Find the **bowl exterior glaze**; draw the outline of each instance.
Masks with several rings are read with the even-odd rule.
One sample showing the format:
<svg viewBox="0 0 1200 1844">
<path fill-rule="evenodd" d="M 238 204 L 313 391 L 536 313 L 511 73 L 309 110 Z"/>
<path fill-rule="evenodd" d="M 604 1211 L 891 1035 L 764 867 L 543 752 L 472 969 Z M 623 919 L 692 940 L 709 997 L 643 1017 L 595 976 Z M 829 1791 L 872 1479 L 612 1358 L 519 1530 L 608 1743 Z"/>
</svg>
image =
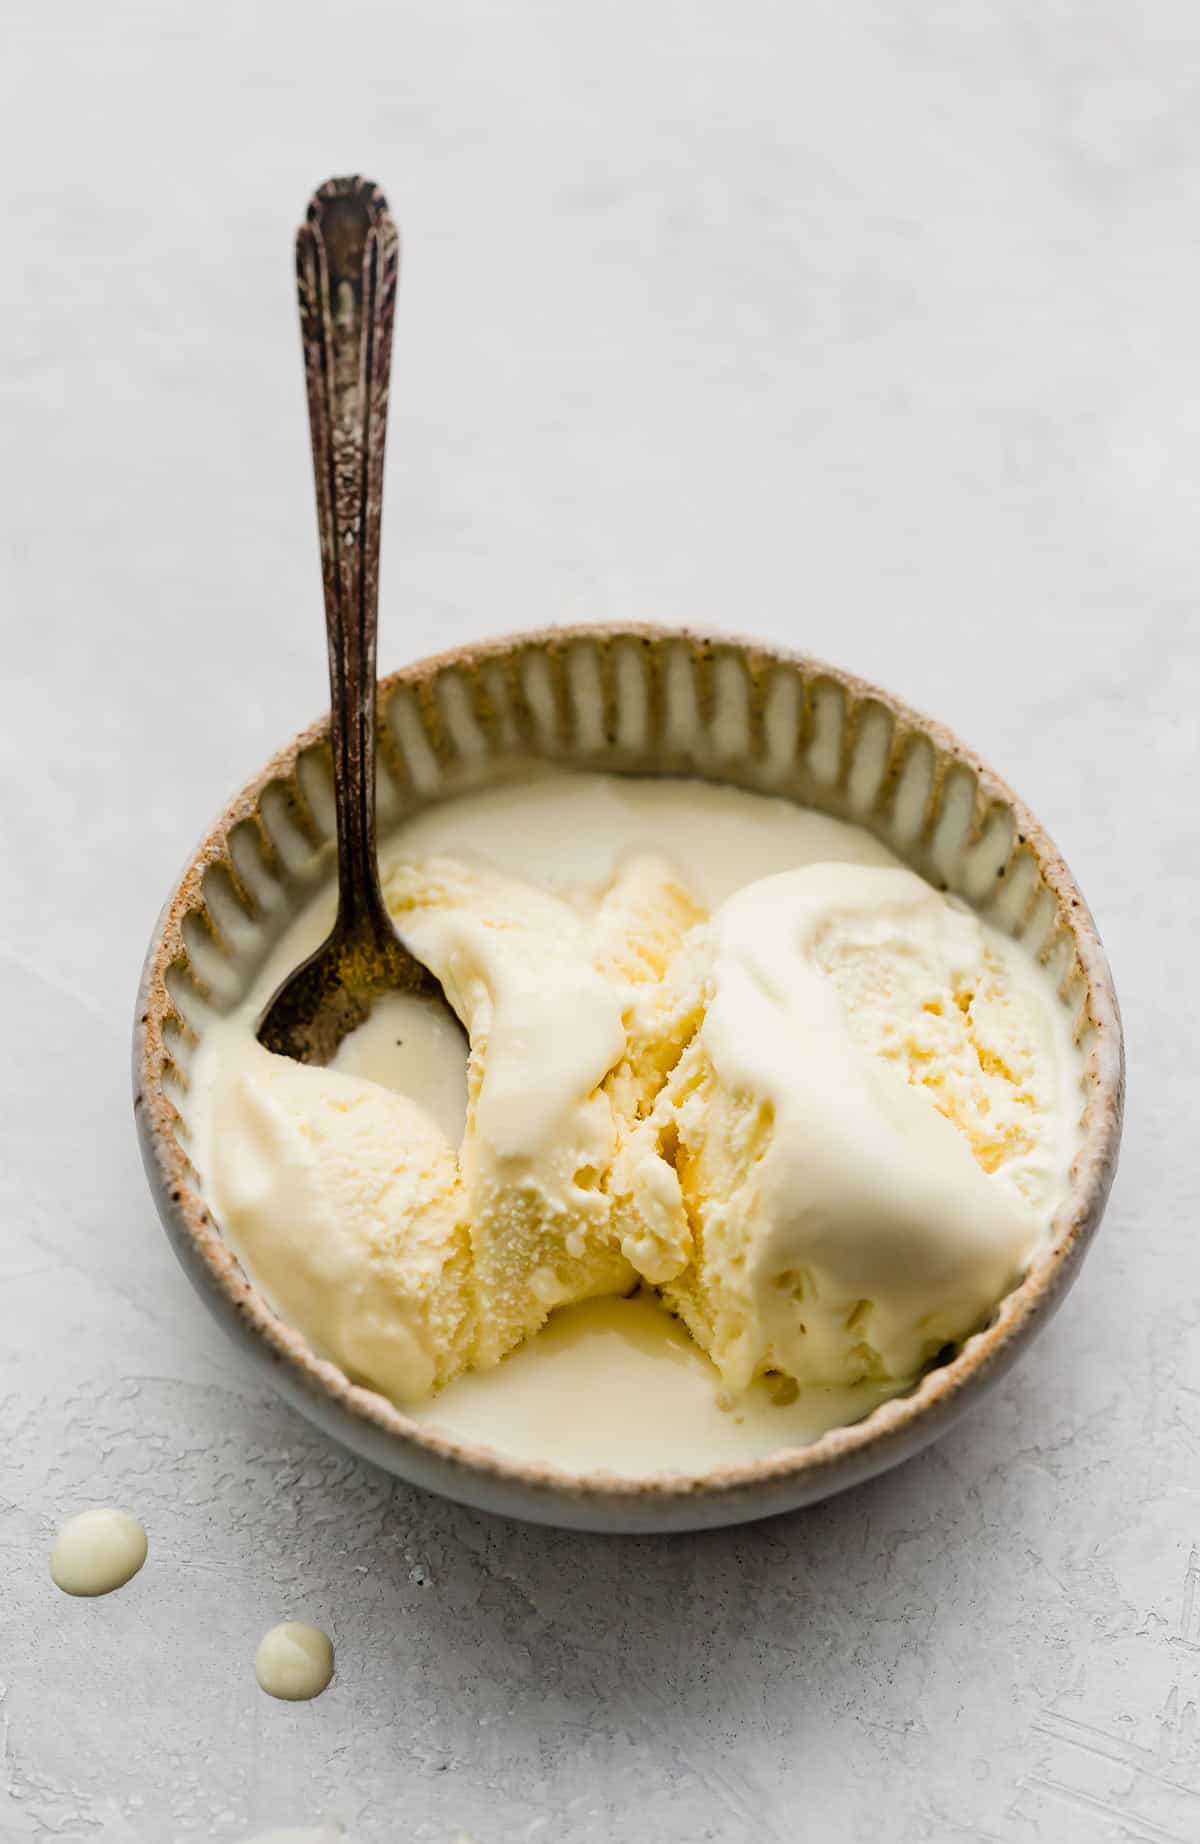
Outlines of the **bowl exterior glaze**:
<svg viewBox="0 0 1200 1844">
<path fill-rule="evenodd" d="M 673 1532 L 758 1518 L 816 1501 L 885 1469 L 924 1447 L 1000 1377 L 1061 1300 L 1101 1219 L 1120 1147 L 1124 1056 L 1119 1013 L 1104 952 L 1081 892 L 1046 833 L 1010 789 L 948 731 L 880 690 L 829 666 L 750 641 L 671 630 L 608 626 L 503 637 L 407 667 L 380 682 L 379 787 L 381 833 L 435 802 L 517 772 L 533 760 L 583 771 L 696 776 L 788 799 L 864 826 L 936 886 L 955 892 L 1029 948 L 1053 976 L 1083 1054 L 1079 1152 L 1047 1246 L 983 1331 L 908 1394 L 805 1447 L 706 1473 L 630 1481 L 605 1473 L 576 1477 L 474 1447 L 413 1422 L 384 1397 L 353 1383 L 278 1317 L 247 1279 L 206 1204 L 188 1155 L 189 1069 L 208 1022 L 242 998 L 274 942 L 333 865 L 333 805 L 327 722 L 313 726 L 278 754 L 224 811 L 171 894 L 150 942 L 139 993 L 133 1047 L 134 1107 L 143 1159 L 161 1219 L 184 1266 L 211 1308 L 288 1401 L 335 1438 L 396 1475 L 479 1508 L 566 1527 L 613 1532 Z"/>
</svg>

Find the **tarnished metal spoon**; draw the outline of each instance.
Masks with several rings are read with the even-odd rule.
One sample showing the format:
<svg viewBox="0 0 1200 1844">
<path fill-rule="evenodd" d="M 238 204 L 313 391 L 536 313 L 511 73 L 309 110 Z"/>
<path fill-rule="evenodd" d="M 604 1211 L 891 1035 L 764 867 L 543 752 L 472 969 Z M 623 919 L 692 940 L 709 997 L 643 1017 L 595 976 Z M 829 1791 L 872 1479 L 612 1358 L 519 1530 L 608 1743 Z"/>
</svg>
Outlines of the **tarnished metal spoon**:
<svg viewBox="0 0 1200 1844">
<path fill-rule="evenodd" d="M 438 980 L 400 943 L 380 889 L 375 838 L 376 645 L 382 487 L 393 322 L 399 263 L 399 237 L 382 192 L 367 179 L 331 179 L 314 195 L 296 239 L 297 284 L 313 457 L 327 629 L 337 836 L 338 909 L 330 937 L 278 989 L 259 1023 L 258 1038 L 267 1048 L 306 1063 L 330 1062 L 344 1036 L 366 1020 L 376 999 L 392 991 L 442 997 Z"/>
</svg>

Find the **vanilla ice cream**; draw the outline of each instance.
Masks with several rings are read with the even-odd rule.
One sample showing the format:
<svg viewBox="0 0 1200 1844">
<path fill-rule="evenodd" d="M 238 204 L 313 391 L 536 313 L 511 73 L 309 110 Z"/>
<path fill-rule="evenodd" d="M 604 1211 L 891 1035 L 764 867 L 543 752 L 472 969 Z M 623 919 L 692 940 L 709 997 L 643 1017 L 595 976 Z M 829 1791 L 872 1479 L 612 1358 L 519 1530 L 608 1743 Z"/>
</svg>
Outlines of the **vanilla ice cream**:
<svg viewBox="0 0 1200 1844">
<path fill-rule="evenodd" d="M 634 1106 L 636 1083 L 625 1058 L 640 991 L 659 974 L 699 911 L 664 863 L 641 857 L 618 872 L 589 915 L 546 891 L 460 859 L 396 864 L 386 882 L 387 901 L 410 947 L 435 971 L 470 1040 L 465 1131 L 458 1149 L 421 1105 L 366 1079 L 273 1056 L 243 1030 L 227 1042 L 212 1101 L 211 1179 L 220 1220 L 282 1313 L 350 1373 L 403 1402 L 419 1400 L 463 1369 L 491 1366 L 542 1325 L 552 1309 L 599 1295 L 628 1293 L 639 1278 L 612 1233 L 609 1187 L 621 1120 L 613 1093 Z"/>
<path fill-rule="evenodd" d="M 693 938 L 667 981 L 679 996 L 663 1008 L 675 1062 L 648 1116 L 626 1137 L 614 1185 L 631 1228 L 624 1245 L 735 1389 L 775 1370 L 805 1385 L 904 1380 L 979 1324 L 1018 1277 L 1054 1204 L 1068 1149 L 1062 1130 L 1053 1038 L 1041 998 L 1014 948 L 908 871 L 828 864 L 761 879 L 733 896 Z"/>
<path fill-rule="evenodd" d="M 208 1031 L 199 1064 L 195 1158 L 223 1229 L 278 1310 L 351 1376 L 413 1406 L 470 1372 L 486 1372 L 539 1332 L 552 1310 L 653 1289 L 706 1356 L 726 1408 L 760 1388 L 861 1406 L 911 1381 L 934 1356 L 978 1327 L 1021 1274 L 1065 1191 L 1076 1134 L 1078 1068 L 1064 1018 L 1044 977 L 1014 944 L 899 865 L 866 833 L 770 799 L 699 785 L 559 775 L 449 803 L 399 834 L 385 860 L 385 895 L 404 940 L 436 973 L 465 1033 L 460 1052 L 444 1019 L 403 1000 L 346 1043 L 334 1069 L 313 1069 L 270 1055 L 255 1042 L 252 1026 L 276 976 L 301 955 L 293 937 L 239 1014 Z M 393 1038 L 405 1063 L 397 1094 L 379 1080 Z M 453 1098 L 455 1058 L 465 1056 L 465 1118 Z M 745 1437 L 764 1449 L 762 1397 Z M 478 1411 L 479 1389 L 445 1395 Z"/>
<path fill-rule="evenodd" d="M 418 1400 L 468 1364 L 474 1347 L 473 1286 L 464 1189 L 453 1147 L 428 1114 L 409 1098 L 332 1069 L 314 1069 L 270 1053 L 251 1038 L 239 1047 L 215 1093 L 212 1126 L 212 1180 L 215 1202 L 225 1230 L 284 1316 L 353 1377 L 366 1380 L 397 1401 Z"/>
</svg>

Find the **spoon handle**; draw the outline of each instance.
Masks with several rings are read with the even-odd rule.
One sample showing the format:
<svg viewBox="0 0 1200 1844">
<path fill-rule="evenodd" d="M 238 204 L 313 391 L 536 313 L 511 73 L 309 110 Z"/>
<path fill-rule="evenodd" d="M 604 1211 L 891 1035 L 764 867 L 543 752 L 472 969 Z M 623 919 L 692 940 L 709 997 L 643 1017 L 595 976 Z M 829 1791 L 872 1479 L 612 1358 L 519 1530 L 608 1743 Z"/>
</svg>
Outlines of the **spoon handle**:
<svg viewBox="0 0 1200 1844">
<path fill-rule="evenodd" d="M 338 850 L 338 929 L 344 936 L 392 934 L 379 885 L 375 845 L 376 646 L 382 489 L 391 350 L 399 260 L 399 237 L 382 192 L 369 180 L 352 177 L 331 179 L 315 193 L 296 238 L 297 286 L 314 468 L 328 646 Z"/>
</svg>

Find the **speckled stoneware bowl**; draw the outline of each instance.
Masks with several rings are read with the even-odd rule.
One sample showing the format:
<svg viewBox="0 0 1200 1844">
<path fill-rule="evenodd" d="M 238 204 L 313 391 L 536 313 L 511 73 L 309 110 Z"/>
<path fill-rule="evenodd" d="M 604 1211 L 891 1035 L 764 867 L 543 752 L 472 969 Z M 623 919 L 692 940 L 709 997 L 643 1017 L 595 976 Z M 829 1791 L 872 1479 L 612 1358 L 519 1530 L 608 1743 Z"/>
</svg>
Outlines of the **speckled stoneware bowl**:
<svg viewBox="0 0 1200 1844">
<path fill-rule="evenodd" d="M 379 809 L 383 833 L 431 803 L 497 778 L 528 759 L 626 774 L 694 775 L 789 799 L 865 826 L 932 883 L 956 892 L 1030 949 L 1051 970 L 1084 1056 L 1080 1147 L 1048 1247 L 980 1333 L 907 1395 L 805 1447 L 705 1473 L 629 1481 L 606 1473 L 576 1477 L 495 1454 L 416 1424 L 385 1398 L 353 1383 L 278 1317 L 247 1279 L 202 1196 L 188 1156 L 189 1068 L 208 1021 L 243 997 L 274 941 L 331 868 L 333 815 L 327 725 L 316 725 L 279 753 L 225 810 L 171 895 L 149 947 L 138 1004 L 134 1046 L 135 1110 L 146 1171 L 165 1227 L 186 1269 L 215 1312 L 288 1399 L 328 1433 L 395 1474 L 481 1508 L 565 1526 L 610 1531 L 679 1531 L 755 1518 L 813 1502 L 896 1463 L 928 1443 L 1004 1372 L 1063 1296 L 1099 1223 L 1116 1163 L 1122 1118 L 1123 1056 L 1119 1014 L 1106 959 L 1081 892 L 1043 829 L 1011 791 L 948 731 L 846 673 L 752 642 L 651 629 L 602 627 L 506 637 L 414 665 L 380 683 Z"/>
</svg>

